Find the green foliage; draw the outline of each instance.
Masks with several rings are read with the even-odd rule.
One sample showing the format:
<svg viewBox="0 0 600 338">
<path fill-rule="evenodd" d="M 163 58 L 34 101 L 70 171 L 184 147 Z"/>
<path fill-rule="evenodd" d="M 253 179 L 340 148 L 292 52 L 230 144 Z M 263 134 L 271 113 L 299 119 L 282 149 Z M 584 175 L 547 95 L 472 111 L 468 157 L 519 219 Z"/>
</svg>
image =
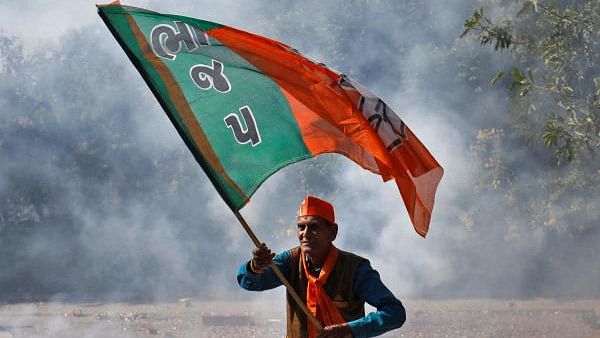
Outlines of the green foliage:
<svg viewBox="0 0 600 338">
<path fill-rule="evenodd" d="M 493 44 L 495 50 L 502 49 L 506 49 L 510 47 L 513 41 L 510 24 L 506 23 L 503 25 L 497 25 L 491 22 L 488 18 L 484 16 L 483 7 L 479 8 L 481 9 L 475 11 L 472 16 L 465 21 L 464 26 L 464 30 L 460 37 L 463 37 L 474 31 L 478 32 L 481 45 Z"/>
<path fill-rule="evenodd" d="M 465 30 L 463 32 L 460 36 L 462 38 L 467 35 L 470 31 L 478 28 L 480 24 L 480 21 L 483 16 L 483 7 L 481 7 L 481 8 L 475 11 L 474 12 L 472 16 L 465 20 L 464 26 Z"/>
<path fill-rule="evenodd" d="M 483 7 L 475 11 L 465 22 L 462 37 L 472 36 L 478 39 L 481 45 L 494 45 L 494 50 L 502 52 L 513 61 L 513 65 L 495 75 L 490 84 L 504 86 L 513 95 L 508 113 L 511 118 L 511 128 L 506 130 L 490 128 L 480 131 L 472 148 L 483 168 L 475 189 L 480 193 L 495 193 L 504 197 L 504 203 L 513 210 L 518 219 L 528 219 L 531 226 L 577 234 L 585 234 L 586 230 L 597 227 L 600 216 L 596 199 L 600 194 L 600 162 L 597 157 L 600 146 L 600 2 L 596 0 L 567 2 L 528 0 L 521 2 L 520 10 L 498 23 L 484 13 Z M 539 171 L 533 173 L 527 182 L 516 179 L 515 174 L 524 164 L 509 155 L 516 151 L 523 152 L 539 163 Z M 505 10 L 500 0 L 489 4 L 499 11 Z M 507 217 L 509 229 L 515 227 Z"/>
<path fill-rule="evenodd" d="M 491 82 L 492 85 L 494 85 L 502 78 L 506 75 L 506 72 L 504 71 L 500 72 L 494 77 L 494 78 Z"/>
<path fill-rule="evenodd" d="M 596 1 L 587 1 L 564 6 L 560 6 L 550 1 L 536 1 L 528 0 L 522 2 L 522 7 L 513 20 L 496 23 L 484 15 L 483 8 L 478 9 L 465 22 L 462 37 L 469 35 L 477 35 L 482 45 L 493 44 L 495 50 L 508 50 L 519 63 L 509 72 L 501 72 L 492 80 L 492 84 L 496 84 L 506 75 L 510 74 L 510 83 L 507 87 L 517 94 L 515 100 L 524 99 L 535 106 L 545 108 L 536 112 L 542 117 L 534 119 L 525 119 L 530 123 L 534 121 L 543 126 L 543 130 L 528 123 L 524 125 L 517 123 L 517 128 L 524 128 L 525 133 L 539 131 L 538 139 L 554 151 L 556 164 L 565 164 L 577 158 L 587 159 L 594 156 L 600 148 L 600 84 L 598 64 L 600 57 L 600 4 Z M 530 111 L 513 111 L 516 121 L 521 121 Z M 514 104 L 517 109 L 524 105 Z M 534 82 L 534 73 L 538 81 Z"/>
</svg>

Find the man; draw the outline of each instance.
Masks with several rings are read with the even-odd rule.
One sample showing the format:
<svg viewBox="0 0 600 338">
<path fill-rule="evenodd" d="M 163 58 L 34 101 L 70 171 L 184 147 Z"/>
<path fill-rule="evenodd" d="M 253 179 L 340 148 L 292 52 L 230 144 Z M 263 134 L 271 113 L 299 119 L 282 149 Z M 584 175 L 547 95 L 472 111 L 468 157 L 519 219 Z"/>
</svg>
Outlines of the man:
<svg viewBox="0 0 600 338">
<path fill-rule="evenodd" d="M 402 326 L 406 318 L 405 310 L 402 304 L 382 282 L 378 273 L 370 265 L 369 261 L 351 253 L 339 250 L 332 243 L 336 238 L 338 226 L 335 222 L 333 206 L 328 202 L 308 195 L 301 204 L 297 219 L 297 235 L 300 246 L 276 255 L 271 252 L 264 243 L 259 247 L 254 249 L 252 259 L 241 266 L 237 277 L 239 285 L 246 290 L 260 291 L 274 288 L 282 284 L 269 265 L 274 264 L 278 266 L 313 315 L 320 321 L 324 327 L 320 332 L 311 322 L 289 294 L 287 294 L 287 338 L 303 337 L 372 337 Z M 365 301 L 378 310 L 365 316 L 364 307 Z"/>
</svg>

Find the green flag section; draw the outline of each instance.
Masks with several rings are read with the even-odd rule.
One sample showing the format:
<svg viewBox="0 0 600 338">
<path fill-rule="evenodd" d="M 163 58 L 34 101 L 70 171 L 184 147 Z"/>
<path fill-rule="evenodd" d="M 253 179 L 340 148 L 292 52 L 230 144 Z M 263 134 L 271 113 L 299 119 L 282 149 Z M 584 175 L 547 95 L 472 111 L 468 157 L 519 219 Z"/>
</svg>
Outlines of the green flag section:
<svg viewBox="0 0 600 338">
<path fill-rule="evenodd" d="M 312 156 L 305 146 L 289 106 L 278 85 L 215 39 L 204 33 L 220 25 L 178 16 L 162 15 L 137 8 L 115 5 L 99 6 L 99 13 L 148 84 L 182 137 L 228 205 L 235 210 L 241 208 L 262 182 L 277 170 L 286 165 Z"/>
<path fill-rule="evenodd" d="M 218 24 L 176 15 L 163 14 L 115 3 L 98 6 L 99 14 L 153 92 L 182 138 L 229 207 L 236 212 L 243 207 L 250 197 L 269 176 L 286 165 L 324 153 L 340 153 L 364 168 L 382 176 L 385 181 L 393 178 L 397 184 L 415 230 L 424 237 L 427 232 L 432 212 L 435 192 L 443 172 L 442 168 L 400 118 L 380 99 L 352 80 L 304 57 L 295 50 L 277 41 Z"/>
</svg>

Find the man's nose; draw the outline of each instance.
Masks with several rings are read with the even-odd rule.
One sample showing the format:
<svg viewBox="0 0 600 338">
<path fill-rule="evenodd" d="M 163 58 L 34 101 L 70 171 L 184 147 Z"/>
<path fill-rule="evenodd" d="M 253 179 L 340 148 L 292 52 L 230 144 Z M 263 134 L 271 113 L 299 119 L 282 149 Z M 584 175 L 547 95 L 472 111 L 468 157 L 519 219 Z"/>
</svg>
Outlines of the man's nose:
<svg viewBox="0 0 600 338">
<path fill-rule="evenodd" d="M 313 234 L 311 230 L 307 227 L 306 226 L 302 232 L 302 234 L 304 238 L 308 238 L 312 237 Z"/>
</svg>

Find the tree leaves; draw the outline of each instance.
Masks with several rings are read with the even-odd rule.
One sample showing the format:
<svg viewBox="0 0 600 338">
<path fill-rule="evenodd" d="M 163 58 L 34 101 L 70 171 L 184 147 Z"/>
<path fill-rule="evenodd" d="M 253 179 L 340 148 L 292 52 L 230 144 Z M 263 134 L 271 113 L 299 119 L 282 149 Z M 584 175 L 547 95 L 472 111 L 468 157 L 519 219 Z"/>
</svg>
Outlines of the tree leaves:
<svg viewBox="0 0 600 338">
<path fill-rule="evenodd" d="M 492 85 L 494 85 L 501 79 L 506 75 L 506 72 L 504 71 L 502 71 L 498 73 L 497 74 L 491 82 Z"/>
<path fill-rule="evenodd" d="M 554 154 L 556 163 L 566 164 L 576 158 L 591 156 L 600 149 L 600 77 L 594 77 L 599 71 L 596 65 L 600 57 L 600 9 L 596 1 L 589 1 L 577 6 L 573 5 L 561 6 L 549 1 L 529 0 L 524 2 L 514 21 L 505 21 L 500 24 L 495 23 L 485 15 L 483 7 L 475 11 L 472 16 L 465 21 L 462 37 L 471 34 L 477 36 L 481 45 L 493 45 L 495 50 L 510 49 L 512 56 L 520 62 L 509 71 L 502 71 L 491 80 L 493 86 L 502 78 L 510 74 L 511 80 L 507 89 L 516 92 L 515 101 L 534 93 L 534 101 L 541 101 L 545 103 L 536 105 L 553 111 L 543 110 L 538 112 L 545 130 L 539 137 L 547 147 L 551 148 Z M 557 125 L 561 125 L 561 142 L 547 142 L 549 129 L 556 131 Z M 513 36 L 512 31 L 516 26 L 521 33 L 517 36 Z M 538 73 L 539 83 L 534 83 L 533 72 Z M 532 113 L 528 110 L 515 114 L 527 115 Z M 528 68 L 526 76 L 522 68 Z M 557 120 L 556 116 L 563 118 Z"/>
<path fill-rule="evenodd" d="M 474 12 L 471 17 L 465 20 L 464 27 L 465 28 L 463 32 L 460 36 L 460 38 L 462 38 L 467 35 L 470 31 L 476 29 L 480 21 L 483 16 L 483 6 L 479 9 L 474 11 Z"/>
<path fill-rule="evenodd" d="M 513 95 L 506 112 L 510 113 L 512 128 L 505 128 L 503 134 L 485 132 L 486 138 L 477 137 L 473 148 L 482 167 L 481 182 L 474 187 L 480 193 L 483 188 L 509 196 L 514 212 L 528 218 L 532 226 L 548 229 L 559 229 L 575 235 L 597 227 L 598 204 L 594 201 L 600 193 L 600 162 L 597 157 L 600 147 L 600 31 L 600 7 L 597 0 L 579 1 L 575 4 L 540 0 L 522 0 L 520 10 L 510 19 L 497 23 L 480 8 L 466 21 L 461 37 L 471 36 L 484 46 L 493 46 L 495 51 L 504 51 L 513 64 L 497 73 L 491 81 L 491 85 L 502 84 Z M 509 155 L 514 152 L 522 152 L 534 158 L 547 159 L 524 185 L 512 174 L 519 172 L 521 163 Z M 500 1 L 494 5 L 506 10 Z"/>
<path fill-rule="evenodd" d="M 510 25 L 507 23 L 500 25 L 493 24 L 488 18 L 483 15 L 483 6 L 480 9 L 475 11 L 472 16 L 465 20 L 464 26 L 464 30 L 460 36 L 462 38 L 473 31 L 479 31 L 479 40 L 482 45 L 493 44 L 495 50 L 502 49 L 508 49 L 511 45 L 513 41 L 513 38 Z"/>
</svg>

